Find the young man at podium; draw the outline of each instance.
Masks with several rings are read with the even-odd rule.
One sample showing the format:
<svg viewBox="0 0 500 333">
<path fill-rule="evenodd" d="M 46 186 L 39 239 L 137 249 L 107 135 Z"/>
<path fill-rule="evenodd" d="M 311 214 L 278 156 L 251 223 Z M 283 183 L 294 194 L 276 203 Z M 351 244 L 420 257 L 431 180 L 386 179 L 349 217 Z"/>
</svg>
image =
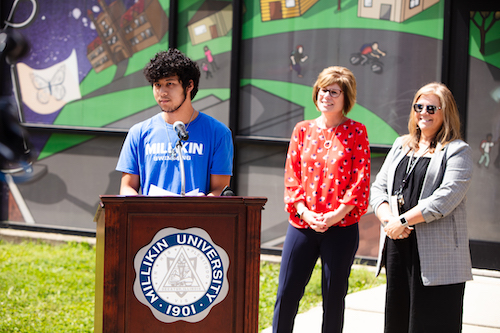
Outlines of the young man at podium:
<svg viewBox="0 0 500 333">
<path fill-rule="evenodd" d="M 157 53 L 144 69 L 144 75 L 152 87 L 154 97 L 161 110 L 158 114 L 131 127 L 122 147 L 116 170 L 122 172 L 120 195 L 136 195 L 140 192 L 144 195 L 184 195 L 183 191 L 188 195 L 220 195 L 223 189 L 229 184 L 232 173 L 233 153 L 233 145 L 231 132 L 224 124 L 213 118 L 194 109 L 192 101 L 198 90 L 200 71 L 197 64 L 175 48 Z"/>
</svg>

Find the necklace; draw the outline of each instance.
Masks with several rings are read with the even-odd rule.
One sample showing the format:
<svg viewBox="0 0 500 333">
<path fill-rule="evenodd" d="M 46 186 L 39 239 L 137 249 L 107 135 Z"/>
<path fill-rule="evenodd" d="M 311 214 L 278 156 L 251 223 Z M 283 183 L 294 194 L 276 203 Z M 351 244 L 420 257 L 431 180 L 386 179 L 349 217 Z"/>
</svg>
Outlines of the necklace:
<svg viewBox="0 0 500 333">
<path fill-rule="evenodd" d="M 331 148 L 333 144 L 333 140 L 335 139 L 338 127 L 344 122 L 344 117 L 342 117 L 341 121 L 338 123 L 334 130 L 330 140 L 327 140 L 326 135 L 323 128 L 321 128 L 322 133 L 325 138 L 323 145 L 327 152 L 325 158 L 324 157 L 325 162 L 325 166 L 323 169 L 323 175 L 327 174 L 328 168 L 328 164 L 330 148 Z M 326 123 L 325 125 L 324 123 L 325 127 L 326 129 Z"/>
<path fill-rule="evenodd" d="M 323 144 L 324 148 L 328 150 L 331 148 L 333 141 L 334 137 L 335 138 L 338 127 L 343 123 L 344 119 L 344 117 L 342 117 L 341 121 L 338 123 L 334 130 L 330 140 L 327 140 L 327 138 L 323 128 L 321 128 L 322 133 L 325 138 L 325 142 Z M 325 128 L 326 128 L 326 124 L 324 124 Z M 324 121 L 322 122 L 324 123 Z"/>
<path fill-rule="evenodd" d="M 168 126 L 170 124 L 166 123 L 166 127 L 165 127 L 168 140 L 169 144 L 168 151 L 168 153 L 172 159 L 176 159 L 177 157 L 177 153 L 173 146 L 170 138 Z M 193 111 L 189 120 L 186 127 L 186 132 L 192 120 L 194 115 L 194 109 L 193 107 Z"/>
</svg>

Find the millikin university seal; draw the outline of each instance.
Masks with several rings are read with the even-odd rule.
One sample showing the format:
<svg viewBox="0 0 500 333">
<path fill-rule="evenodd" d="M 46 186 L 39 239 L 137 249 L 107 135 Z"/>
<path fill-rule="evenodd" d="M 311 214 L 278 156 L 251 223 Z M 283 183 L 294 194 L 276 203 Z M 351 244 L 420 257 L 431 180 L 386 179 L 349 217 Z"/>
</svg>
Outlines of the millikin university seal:
<svg viewBox="0 0 500 333">
<path fill-rule="evenodd" d="M 208 314 L 213 306 L 221 302 L 226 296 L 229 289 L 229 284 L 227 280 L 227 271 L 229 264 L 229 259 L 227 253 L 213 242 L 208 233 L 204 229 L 194 228 L 183 230 L 172 228 L 166 228 L 159 231 L 150 243 L 137 252 L 134 261 L 134 266 L 136 274 L 133 290 L 137 299 L 150 308 L 154 316 L 159 320 L 166 323 L 171 323 L 180 320 L 194 323 L 203 320 Z"/>
</svg>

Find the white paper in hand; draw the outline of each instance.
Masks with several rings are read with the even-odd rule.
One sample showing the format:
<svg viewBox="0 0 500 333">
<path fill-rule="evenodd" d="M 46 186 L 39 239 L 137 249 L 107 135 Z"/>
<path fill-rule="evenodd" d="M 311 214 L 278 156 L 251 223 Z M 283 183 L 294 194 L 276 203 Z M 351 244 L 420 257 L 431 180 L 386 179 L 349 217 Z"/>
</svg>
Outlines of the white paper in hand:
<svg viewBox="0 0 500 333">
<path fill-rule="evenodd" d="M 150 185 L 148 196 L 180 196 L 180 194 L 174 193 L 166 190 L 154 185 Z M 199 196 L 204 194 L 199 192 L 199 189 L 195 189 L 185 194 L 185 196 Z"/>
</svg>

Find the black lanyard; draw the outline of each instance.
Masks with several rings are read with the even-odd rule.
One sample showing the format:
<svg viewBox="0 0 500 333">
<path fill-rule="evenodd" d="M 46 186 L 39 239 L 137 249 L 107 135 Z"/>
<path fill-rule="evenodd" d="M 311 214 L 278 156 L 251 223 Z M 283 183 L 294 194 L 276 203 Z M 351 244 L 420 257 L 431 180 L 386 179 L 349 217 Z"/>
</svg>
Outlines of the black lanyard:
<svg viewBox="0 0 500 333">
<path fill-rule="evenodd" d="M 397 198 L 399 208 L 401 208 L 404 204 L 403 190 L 408 186 L 407 182 L 409 177 L 415 168 L 416 165 L 419 159 L 426 154 L 428 148 L 427 148 L 422 155 L 419 156 L 414 159 L 414 152 L 413 150 L 408 162 L 405 175 L 399 188 L 395 193 L 395 194 Z"/>
</svg>

